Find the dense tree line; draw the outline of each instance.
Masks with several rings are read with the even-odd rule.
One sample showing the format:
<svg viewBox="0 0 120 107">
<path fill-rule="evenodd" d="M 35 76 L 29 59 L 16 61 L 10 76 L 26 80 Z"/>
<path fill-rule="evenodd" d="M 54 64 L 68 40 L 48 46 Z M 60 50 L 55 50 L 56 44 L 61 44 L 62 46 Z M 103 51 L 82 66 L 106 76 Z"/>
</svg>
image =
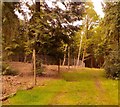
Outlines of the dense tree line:
<svg viewBox="0 0 120 107">
<path fill-rule="evenodd" d="M 106 48 L 105 53 L 106 51 L 105 56 L 105 69 L 107 73 L 107 76 L 110 77 L 114 78 L 118 78 L 120 77 L 119 73 L 120 75 L 120 8 L 119 10 L 120 6 L 120 2 L 116 2 L 112 3 L 106 3 L 106 5 L 104 11 L 105 11 L 105 15 L 103 23 L 104 28 L 105 32 L 104 31 L 105 35 L 105 44 L 107 44 L 107 48 L 106 46 L 105 50 Z"/>
<path fill-rule="evenodd" d="M 41 3 L 39 2 L 33 2 L 33 5 L 29 5 L 29 3 L 25 3 L 30 10 L 29 14 L 33 17 L 28 22 L 26 13 L 21 8 L 21 3 L 2 3 L 3 10 L 2 14 L 3 36 L 3 54 L 4 60 L 14 60 L 14 57 L 21 61 L 31 61 L 33 52 L 35 52 L 36 59 L 38 60 L 36 64 L 37 69 L 39 69 L 40 63 L 40 55 L 47 55 L 51 57 L 55 60 L 55 64 L 61 64 L 65 65 L 66 60 L 68 65 L 72 65 L 69 60 L 73 59 L 74 65 L 77 66 L 83 65 L 84 62 L 87 67 L 94 67 L 105 68 L 108 77 L 119 77 L 120 65 L 120 45 L 119 40 L 120 40 L 119 36 L 120 30 L 119 32 L 120 27 L 119 23 L 120 17 L 120 12 L 119 8 L 120 6 L 120 2 L 108 3 L 104 4 L 104 9 L 105 17 L 101 20 L 93 8 L 93 4 L 90 2 L 66 2 L 68 3 L 61 2 L 65 9 L 63 9 L 58 6 L 57 1 L 53 3 L 54 8 L 49 7 L 46 2 Z M 22 22 L 15 14 L 14 10 L 18 10 L 24 17 L 24 19 Z M 73 25 L 77 21 L 82 21 L 82 25 Z"/>
</svg>

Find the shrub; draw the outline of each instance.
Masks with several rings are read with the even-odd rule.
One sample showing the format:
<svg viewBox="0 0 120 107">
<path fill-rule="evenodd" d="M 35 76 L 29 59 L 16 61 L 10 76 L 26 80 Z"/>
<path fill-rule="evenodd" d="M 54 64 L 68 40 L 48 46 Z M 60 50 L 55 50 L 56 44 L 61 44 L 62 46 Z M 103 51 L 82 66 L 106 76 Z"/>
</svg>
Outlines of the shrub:
<svg viewBox="0 0 120 107">
<path fill-rule="evenodd" d="M 36 60 L 36 72 L 38 76 L 42 75 L 44 71 L 44 69 L 42 65 L 41 60 Z"/>
<path fill-rule="evenodd" d="M 13 76 L 18 74 L 18 71 L 11 68 L 7 63 L 3 63 L 2 66 L 2 75 L 13 75 Z"/>
<path fill-rule="evenodd" d="M 106 58 L 105 66 L 106 76 L 113 79 L 120 79 L 120 57 L 118 57 L 119 55 L 118 51 L 114 51 L 110 53 Z"/>
<path fill-rule="evenodd" d="M 42 75 L 44 71 L 43 67 L 39 67 L 41 68 L 37 69 L 37 74 L 38 76 Z"/>
</svg>

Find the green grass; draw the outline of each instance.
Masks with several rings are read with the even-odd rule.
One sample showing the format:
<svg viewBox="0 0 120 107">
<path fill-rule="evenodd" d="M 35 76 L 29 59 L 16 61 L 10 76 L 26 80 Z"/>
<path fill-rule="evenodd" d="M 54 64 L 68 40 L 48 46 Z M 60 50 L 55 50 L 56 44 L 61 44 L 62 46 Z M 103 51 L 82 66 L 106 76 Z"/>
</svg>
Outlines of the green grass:
<svg viewBox="0 0 120 107">
<path fill-rule="evenodd" d="M 19 90 L 16 96 L 9 99 L 10 103 L 10 104 L 19 105 L 44 105 L 49 104 L 49 101 L 50 103 L 52 97 L 56 95 L 55 94 L 59 92 L 61 89 L 64 83 L 64 81 L 60 80 L 56 80 L 58 81 L 52 81 L 48 82 L 46 86 L 41 86 L 33 88 L 32 90 L 24 91 L 21 90 L 20 92 Z"/>
<path fill-rule="evenodd" d="M 116 80 L 106 79 L 104 75 L 104 71 L 101 69 L 97 69 L 84 68 L 80 69 L 73 70 L 70 72 L 63 72 L 59 75 L 61 75 L 61 79 L 52 80 L 47 82 L 45 86 L 43 86 L 35 87 L 34 89 L 26 91 L 18 91 L 16 96 L 12 97 L 9 99 L 9 103 L 12 105 L 17 105 L 15 104 L 24 105 L 118 105 L 118 81 Z"/>
</svg>

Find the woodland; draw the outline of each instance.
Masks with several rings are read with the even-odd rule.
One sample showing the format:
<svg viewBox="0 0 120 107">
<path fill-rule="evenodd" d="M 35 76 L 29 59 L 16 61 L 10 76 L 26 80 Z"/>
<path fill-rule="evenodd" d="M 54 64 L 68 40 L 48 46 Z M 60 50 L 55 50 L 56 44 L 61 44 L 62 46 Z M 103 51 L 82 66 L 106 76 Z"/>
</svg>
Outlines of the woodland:
<svg viewBox="0 0 120 107">
<path fill-rule="evenodd" d="M 67 2 L 62 1 L 52 0 L 52 7 L 46 1 L 42 2 L 31 0 L 26 2 L 23 0 L 20 2 L 12 2 L 2 2 L 2 42 L 2 76 L 6 78 L 11 78 L 16 76 L 20 76 L 20 72 L 13 67 L 20 68 L 24 67 L 24 75 L 26 75 L 27 69 L 31 67 L 31 71 L 29 70 L 32 74 L 29 76 L 32 78 L 31 82 L 33 83 L 31 92 L 25 91 L 18 91 L 15 97 L 9 98 L 3 103 L 8 104 L 9 101 L 11 105 L 12 104 L 24 104 L 22 105 L 29 104 L 35 105 L 33 104 L 42 105 L 56 104 L 63 105 L 65 104 L 70 105 L 75 105 L 104 104 L 118 105 L 118 81 L 120 77 L 120 2 L 103 2 L 102 5 L 104 15 L 103 19 L 97 14 L 95 10 L 92 2 L 83 2 L 65 1 Z M 43 80 L 42 78 L 49 78 L 45 75 L 49 75 L 50 80 L 45 79 L 44 84 L 43 82 L 44 89 L 39 87 Z M 95 83 L 98 90 L 97 91 L 92 87 L 93 83 L 88 81 L 96 81 Z M 76 97 L 75 98 L 76 89 L 83 93 Z M 32 99 L 22 101 L 21 99 L 27 98 L 30 94 Z M 55 79 L 48 73 L 55 72 Z M 21 15 L 23 19 L 20 19 L 19 15 L 15 14 L 17 12 Z M 86 98 L 81 99 L 81 96 L 84 96 L 85 91 Z M 94 91 L 93 99 L 90 97 L 93 92 Z M 66 81 L 59 79 L 57 78 L 62 78 Z M 104 100 L 101 100 L 102 94 Z M 39 94 L 39 97 L 36 92 L 37 90 Z M 54 90 L 54 94 L 50 93 Z M 33 97 L 30 93 L 34 93 Z M 7 98 L 3 96 L 3 100 Z M 82 82 L 82 85 L 77 83 Z M 81 91 L 83 87 L 84 92 Z M 98 93 L 98 100 L 96 97 Z M 73 89 L 69 88 L 73 86 Z M 61 92 L 63 94 L 57 94 Z M 60 7 L 59 3 L 62 5 Z M 20 78 L 25 78 L 24 76 Z M 58 95 L 54 98 L 52 97 Z M 53 100 L 49 99 L 53 98 Z M 21 65 L 17 64 L 20 63 Z"/>
</svg>

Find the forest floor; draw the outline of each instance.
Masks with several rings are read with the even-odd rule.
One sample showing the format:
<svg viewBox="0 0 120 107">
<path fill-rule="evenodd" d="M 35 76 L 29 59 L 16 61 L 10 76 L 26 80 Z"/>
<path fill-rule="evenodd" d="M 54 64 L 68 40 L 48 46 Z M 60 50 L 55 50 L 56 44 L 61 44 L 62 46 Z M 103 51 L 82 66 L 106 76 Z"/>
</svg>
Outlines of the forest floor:
<svg viewBox="0 0 120 107">
<path fill-rule="evenodd" d="M 11 76 L 7 75 L 6 76 L 2 76 L 2 95 L 5 96 L 6 96 L 17 91 L 17 90 L 24 89 L 28 88 L 34 85 L 34 81 L 32 80 L 34 80 L 33 75 L 32 65 L 31 63 L 15 62 L 9 62 L 10 67 L 13 67 L 11 68 L 17 70 L 19 74 L 15 76 Z M 50 81 L 49 80 L 58 78 L 57 66 L 53 65 L 44 65 L 44 71 L 45 71 L 42 76 L 37 76 L 37 85 L 44 85 L 45 80 L 46 81 Z M 64 68 L 66 68 L 65 66 Z"/>
<path fill-rule="evenodd" d="M 28 105 L 79 105 L 118 105 L 118 81 L 116 80 L 106 79 L 104 75 L 104 71 L 103 69 L 85 68 L 71 68 L 69 71 L 66 66 L 62 67 L 59 76 L 57 70 L 57 66 L 53 65 L 48 65 L 46 66 L 44 65 L 45 72 L 43 76 L 37 77 L 37 86 L 30 90 L 21 90 L 27 88 L 33 85 L 33 77 L 32 66 L 30 63 L 12 62 L 9 64 L 14 68 L 18 70 L 19 70 L 20 75 L 16 76 L 3 76 L 3 95 L 6 95 L 14 92 L 17 91 L 16 95 L 3 102 L 3 104 Z"/>
</svg>

